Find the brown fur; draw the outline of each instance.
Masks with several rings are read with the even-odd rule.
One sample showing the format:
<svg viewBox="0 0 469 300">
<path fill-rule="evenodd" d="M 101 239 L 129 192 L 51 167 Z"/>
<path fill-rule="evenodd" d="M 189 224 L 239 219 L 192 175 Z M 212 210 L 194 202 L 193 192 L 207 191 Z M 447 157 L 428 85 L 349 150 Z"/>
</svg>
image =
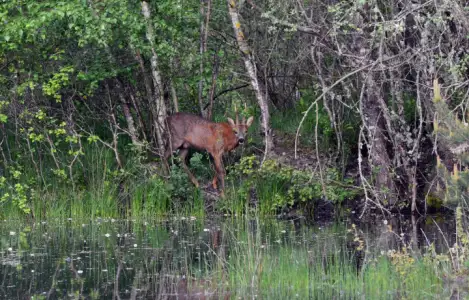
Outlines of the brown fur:
<svg viewBox="0 0 469 300">
<path fill-rule="evenodd" d="M 231 151 L 236 148 L 239 144 L 240 139 L 244 140 L 248 128 L 252 122 L 252 117 L 246 122 L 239 123 L 238 118 L 236 122 L 228 118 L 229 123 L 219 123 L 211 122 L 196 115 L 185 113 L 177 113 L 170 116 L 166 119 L 169 131 L 167 147 L 164 157 L 166 161 L 176 149 L 180 149 L 179 155 L 181 158 L 183 168 L 189 176 L 194 185 L 198 187 L 199 184 L 188 168 L 185 161 L 188 153 L 188 149 L 192 148 L 200 151 L 205 150 L 213 157 L 217 173 L 212 182 L 214 188 L 217 189 L 217 178 L 221 183 L 221 195 L 224 196 L 224 179 L 225 171 L 223 166 L 222 157 L 224 153 Z"/>
</svg>

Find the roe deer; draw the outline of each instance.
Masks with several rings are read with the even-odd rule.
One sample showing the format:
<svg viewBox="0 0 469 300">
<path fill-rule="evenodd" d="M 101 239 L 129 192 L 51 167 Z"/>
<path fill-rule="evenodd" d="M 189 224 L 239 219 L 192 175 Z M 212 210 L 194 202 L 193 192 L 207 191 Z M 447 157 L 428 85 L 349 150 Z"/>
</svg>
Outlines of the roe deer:
<svg viewBox="0 0 469 300">
<path fill-rule="evenodd" d="M 212 181 L 213 188 L 217 190 L 217 178 L 220 183 L 220 195 L 224 198 L 224 179 L 225 171 L 223 165 L 222 157 L 224 153 L 231 151 L 239 145 L 245 143 L 247 131 L 254 119 L 251 115 L 246 122 L 244 116 L 241 123 L 239 121 L 238 113 L 235 108 L 236 116 L 236 121 L 227 117 L 228 123 L 217 123 L 209 121 L 201 117 L 187 113 L 176 113 L 166 118 L 168 133 L 167 148 L 164 155 L 164 159 L 167 166 L 167 161 L 174 151 L 180 149 L 179 154 L 183 168 L 188 175 L 193 184 L 197 187 L 200 185 L 185 163 L 189 148 L 199 150 L 205 150 L 211 155 L 214 160 L 216 174 Z"/>
</svg>

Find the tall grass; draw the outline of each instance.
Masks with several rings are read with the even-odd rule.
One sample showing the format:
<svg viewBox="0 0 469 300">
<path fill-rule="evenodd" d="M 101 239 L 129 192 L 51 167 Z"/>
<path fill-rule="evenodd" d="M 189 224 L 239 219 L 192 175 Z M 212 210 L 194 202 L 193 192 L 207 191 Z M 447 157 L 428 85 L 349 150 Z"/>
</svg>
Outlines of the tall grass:
<svg viewBox="0 0 469 300">
<path fill-rule="evenodd" d="M 20 219 L 27 216 L 31 216 L 37 220 L 44 220 L 74 218 L 78 219 L 113 218 L 128 218 L 149 219 L 166 216 L 173 213 L 179 214 L 200 215 L 204 213 L 203 196 L 190 183 L 186 175 L 176 164 L 173 168 L 173 176 L 169 182 L 149 169 L 147 165 L 139 162 L 131 155 L 122 158 L 125 164 L 122 169 L 118 168 L 115 162 L 114 154 L 109 148 L 96 144 L 84 145 L 85 155 L 81 156 L 79 162 L 75 163 L 73 170 L 73 179 L 57 176 L 44 167 L 42 176 L 44 180 L 38 177 L 32 168 L 25 168 L 20 178 L 13 179 L 10 185 L 19 184 L 27 189 L 27 204 L 31 211 L 30 215 L 20 209 L 15 201 L 11 200 L 0 202 L 0 217 L 11 219 Z M 0 192 L 0 196 L 9 191 L 5 186 Z M 201 168 L 199 162 L 197 171 Z"/>
<path fill-rule="evenodd" d="M 369 257 L 364 264 L 357 268 L 357 262 L 353 250 L 347 248 L 344 242 L 330 232 L 318 233 L 317 243 L 298 242 L 302 245 L 286 242 L 287 237 L 276 236 L 270 242 L 267 236 L 259 230 L 251 233 L 236 234 L 237 242 L 234 246 L 227 262 L 230 288 L 236 297 L 256 296 L 263 299 L 423 299 L 436 298 L 449 295 L 441 279 L 443 274 L 440 268 L 435 268 L 435 264 L 421 257 L 415 259 L 403 253 L 393 257 L 377 253 L 368 253 Z"/>
</svg>

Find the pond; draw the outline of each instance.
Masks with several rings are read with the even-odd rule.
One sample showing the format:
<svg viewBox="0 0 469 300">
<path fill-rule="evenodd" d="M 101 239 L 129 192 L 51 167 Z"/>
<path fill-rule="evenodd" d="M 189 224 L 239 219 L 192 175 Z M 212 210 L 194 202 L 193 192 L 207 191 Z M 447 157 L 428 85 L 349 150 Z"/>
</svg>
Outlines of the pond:
<svg viewBox="0 0 469 300">
<path fill-rule="evenodd" d="M 378 299 L 423 298 L 448 297 L 455 291 L 442 281 L 432 266 L 417 262 L 429 244 L 437 251 L 446 251 L 454 241 L 455 228 L 452 221 L 436 221 L 432 218 L 418 220 L 409 218 L 385 220 L 364 224 L 348 220 L 319 224 L 300 219 L 285 221 L 257 218 L 227 217 L 210 220 L 187 216 L 152 222 L 102 219 L 84 221 L 71 219 L 63 221 L 22 224 L 11 221 L 1 221 L 0 230 L 0 299 L 240 299 L 251 298 L 274 299 Z M 415 260 L 401 266 L 396 263 L 396 254 Z"/>
</svg>

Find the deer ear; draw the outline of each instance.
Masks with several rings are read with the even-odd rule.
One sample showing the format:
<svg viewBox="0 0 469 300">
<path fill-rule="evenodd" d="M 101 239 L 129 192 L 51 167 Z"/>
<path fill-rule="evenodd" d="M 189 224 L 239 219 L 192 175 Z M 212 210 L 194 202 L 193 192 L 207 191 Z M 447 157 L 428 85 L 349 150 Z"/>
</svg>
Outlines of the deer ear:
<svg viewBox="0 0 469 300">
<path fill-rule="evenodd" d="M 246 123 L 246 126 L 249 127 L 252 125 L 254 118 L 252 115 L 251 117 L 249 117 Z"/>
<path fill-rule="evenodd" d="M 230 125 L 230 126 L 235 127 L 236 127 L 235 122 L 234 123 L 233 119 L 229 118 L 227 118 L 227 120 Z"/>
</svg>

